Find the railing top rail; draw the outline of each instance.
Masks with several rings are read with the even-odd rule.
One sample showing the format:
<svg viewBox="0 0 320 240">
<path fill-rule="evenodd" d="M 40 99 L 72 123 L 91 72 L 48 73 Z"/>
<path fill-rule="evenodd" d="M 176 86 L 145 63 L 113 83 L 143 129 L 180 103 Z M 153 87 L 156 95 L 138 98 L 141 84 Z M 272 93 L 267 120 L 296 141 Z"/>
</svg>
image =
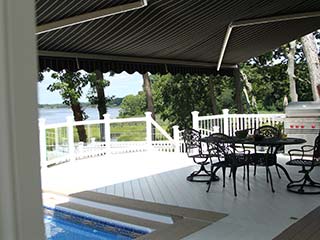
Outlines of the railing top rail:
<svg viewBox="0 0 320 240">
<path fill-rule="evenodd" d="M 72 122 L 74 126 L 85 125 L 101 124 L 104 123 L 104 120 L 100 119 L 102 120 L 92 120 L 76 121 Z"/>
<path fill-rule="evenodd" d="M 44 125 L 45 129 L 51 129 L 58 128 L 67 127 L 67 123 L 65 121 L 64 123 L 60 123 L 46 124 Z"/>
<path fill-rule="evenodd" d="M 285 114 L 274 114 L 270 113 L 272 114 L 229 114 L 225 115 L 221 114 L 219 115 L 203 116 L 199 116 L 198 119 L 199 121 L 203 120 L 220 119 L 225 117 L 236 118 L 241 118 L 245 117 L 250 118 L 262 118 L 266 117 L 277 118 L 285 118 Z"/>
<path fill-rule="evenodd" d="M 204 116 L 200 116 L 199 115 L 198 120 L 204 120 L 217 119 L 222 118 L 225 116 L 221 114 L 222 115 L 218 115 Z"/>
<path fill-rule="evenodd" d="M 267 117 L 276 118 L 285 118 L 285 114 L 228 114 L 230 115 L 226 115 L 233 118 L 241 118 L 245 117 L 252 118 L 269 118 Z"/>
<path fill-rule="evenodd" d="M 133 122 L 141 122 L 146 121 L 146 117 L 142 117 L 138 118 L 133 118 L 117 119 L 110 119 L 110 123 L 118 123 Z"/>
</svg>

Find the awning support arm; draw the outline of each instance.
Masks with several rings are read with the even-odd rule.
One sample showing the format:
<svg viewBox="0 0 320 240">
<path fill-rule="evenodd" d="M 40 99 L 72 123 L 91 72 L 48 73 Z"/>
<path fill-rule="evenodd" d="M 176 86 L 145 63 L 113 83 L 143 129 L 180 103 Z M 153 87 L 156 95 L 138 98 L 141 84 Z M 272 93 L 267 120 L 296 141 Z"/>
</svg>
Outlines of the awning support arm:
<svg viewBox="0 0 320 240">
<path fill-rule="evenodd" d="M 79 15 L 67 18 L 52 22 L 37 26 L 36 29 L 36 35 L 40 34 L 75 25 L 86 22 L 114 15 L 130 11 L 139 9 L 147 6 L 147 0 L 140 0 L 135 2 L 121 5 L 107 8 L 88 13 L 86 13 Z"/>
<path fill-rule="evenodd" d="M 302 19 L 308 18 L 319 17 L 320 15 L 320 11 L 315 11 L 317 12 L 311 12 L 301 13 L 286 15 L 268 17 L 253 19 L 235 21 L 230 23 L 227 29 L 223 44 L 221 50 L 217 66 L 217 70 L 219 71 L 220 70 L 223 59 L 228 42 L 232 32 L 233 28 L 238 27 L 250 26 L 254 25 L 270 23 L 275 22 L 288 21 Z"/>
</svg>

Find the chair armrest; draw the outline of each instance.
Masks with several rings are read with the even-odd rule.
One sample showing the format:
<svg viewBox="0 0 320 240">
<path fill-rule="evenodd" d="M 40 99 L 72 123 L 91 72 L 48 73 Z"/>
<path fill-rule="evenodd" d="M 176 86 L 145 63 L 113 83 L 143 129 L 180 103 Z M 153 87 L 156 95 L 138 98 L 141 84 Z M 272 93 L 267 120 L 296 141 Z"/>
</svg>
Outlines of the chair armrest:
<svg viewBox="0 0 320 240">
<path fill-rule="evenodd" d="M 290 158 L 290 162 L 292 160 L 294 153 L 301 155 L 301 159 L 303 159 L 304 155 L 304 151 L 301 149 L 292 149 L 288 151 L 289 156 Z"/>
<path fill-rule="evenodd" d="M 305 152 L 309 152 L 314 150 L 314 146 L 310 145 L 305 145 L 301 147 L 302 151 Z"/>
</svg>

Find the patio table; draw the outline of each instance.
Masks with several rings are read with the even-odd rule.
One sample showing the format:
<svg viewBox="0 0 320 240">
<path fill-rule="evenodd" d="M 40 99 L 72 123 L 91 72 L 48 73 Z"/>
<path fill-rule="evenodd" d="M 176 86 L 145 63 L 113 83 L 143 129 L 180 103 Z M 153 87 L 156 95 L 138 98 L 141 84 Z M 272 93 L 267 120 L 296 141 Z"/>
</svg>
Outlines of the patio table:
<svg viewBox="0 0 320 240">
<path fill-rule="evenodd" d="M 211 136 L 201 138 L 200 141 L 206 143 L 214 142 L 229 143 L 247 145 L 264 146 L 268 148 L 266 153 L 266 157 L 268 154 L 272 154 L 276 155 L 281 147 L 285 145 L 287 145 L 302 144 L 306 142 L 306 140 L 301 138 L 274 138 L 264 139 L 258 140 L 253 137 L 242 138 L 236 137 L 231 137 L 229 142 L 225 141 L 222 142 L 221 139 L 218 139 Z M 284 166 L 283 166 L 276 161 L 275 166 L 280 168 L 283 171 L 290 182 L 294 182 L 293 181 Z M 267 156 L 266 161 L 267 162 L 268 161 L 268 157 Z"/>
</svg>

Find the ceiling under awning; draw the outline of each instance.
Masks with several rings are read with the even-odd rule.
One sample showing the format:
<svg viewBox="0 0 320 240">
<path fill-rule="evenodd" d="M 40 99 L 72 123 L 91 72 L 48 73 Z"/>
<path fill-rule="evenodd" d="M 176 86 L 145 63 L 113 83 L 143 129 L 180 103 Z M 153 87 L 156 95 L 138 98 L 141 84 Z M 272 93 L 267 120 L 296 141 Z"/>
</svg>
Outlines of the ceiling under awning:
<svg viewBox="0 0 320 240">
<path fill-rule="evenodd" d="M 99 69 L 105 72 L 112 70 L 118 73 L 123 71 L 144 73 L 148 71 L 154 73 L 177 73 L 222 74 L 231 75 L 235 65 L 252 57 L 260 55 L 283 44 L 320 28 L 320 5 L 318 0 L 244 0 L 240 1 L 228 0 L 148 0 L 147 5 L 135 10 L 129 11 L 76 24 L 37 34 L 40 71 L 48 67 L 54 70 L 68 69 L 72 71 L 83 69 L 89 72 Z M 36 0 L 37 28 L 75 17 L 136 3 L 139 0 Z M 228 27 L 235 24 L 227 38 Z M 251 24 L 236 26 L 240 22 L 246 22 Z M 221 69 L 216 71 L 220 58 Z"/>
</svg>

